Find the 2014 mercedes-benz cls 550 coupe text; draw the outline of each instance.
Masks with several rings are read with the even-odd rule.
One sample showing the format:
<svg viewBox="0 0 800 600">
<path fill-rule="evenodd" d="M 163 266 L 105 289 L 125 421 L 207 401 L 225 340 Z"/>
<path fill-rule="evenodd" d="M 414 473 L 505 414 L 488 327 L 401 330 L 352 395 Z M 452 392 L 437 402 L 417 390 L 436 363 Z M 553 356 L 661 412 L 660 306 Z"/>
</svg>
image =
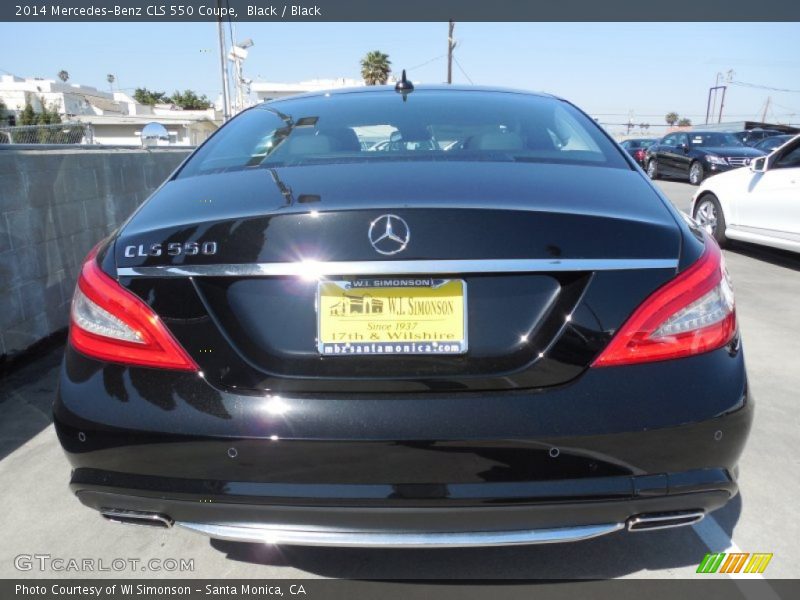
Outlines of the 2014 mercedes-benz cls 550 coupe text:
<svg viewBox="0 0 800 600">
<path fill-rule="evenodd" d="M 116 232 L 90 252 L 79 276 L 55 413 L 57 433 L 73 467 L 70 486 L 81 502 L 113 520 L 167 527 L 175 524 L 222 539 L 307 545 L 419 547 L 518 544 L 578 540 L 626 529 L 637 531 L 692 524 L 736 495 L 737 463 L 751 425 L 752 411 L 731 286 L 717 244 L 672 208 L 627 154 L 579 109 L 556 97 L 501 90 L 413 86 L 404 80 L 397 86 L 306 95 L 261 104 L 234 117 L 194 153 Z M 364 151 L 374 140 L 389 140 L 384 152 Z"/>
</svg>

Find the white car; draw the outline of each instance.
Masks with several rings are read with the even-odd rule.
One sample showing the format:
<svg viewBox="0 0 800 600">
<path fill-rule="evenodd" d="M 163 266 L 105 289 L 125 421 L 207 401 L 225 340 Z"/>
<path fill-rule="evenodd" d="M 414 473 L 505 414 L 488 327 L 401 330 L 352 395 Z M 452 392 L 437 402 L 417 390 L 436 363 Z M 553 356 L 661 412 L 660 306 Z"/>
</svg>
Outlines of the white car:
<svg viewBox="0 0 800 600">
<path fill-rule="evenodd" d="M 692 201 L 691 214 L 698 223 L 722 245 L 730 239 L 765 245 L 800 253 L 800 136 L 796 136 L 767 156 L 754 159 L 749 166 L 716 175 L 702 183 Z"/>
</svg>

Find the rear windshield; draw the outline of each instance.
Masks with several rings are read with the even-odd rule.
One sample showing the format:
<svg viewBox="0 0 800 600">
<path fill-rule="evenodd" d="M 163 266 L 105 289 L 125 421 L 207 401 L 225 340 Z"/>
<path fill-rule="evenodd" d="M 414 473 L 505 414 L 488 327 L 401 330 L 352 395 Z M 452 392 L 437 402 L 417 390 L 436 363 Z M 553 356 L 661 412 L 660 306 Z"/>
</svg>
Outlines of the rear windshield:
<svg viewBox="0 0 800 600">
<path fill-rule="evenodd" d="M 788 135 L 784 135 L 782 136 L 774 136 L 764 139 L 754 146 L 757 148 L 766 149 L 775 149 L 782 145 L 794 136 Z"/>
<path fill-rule="evenodd" d="M 632 149 L 647 148 L 655 143 L 658 140 L 652 139 L 639 139 L 637 140 L 628 140 L 627 142 L 630 148 Z"/>
<path fill-rule="evenodd" d="M 349 162 L 436 160 L 529 162 L 548 162 L 630 168 L 618 149 L 591 120 L 566 102 L 552 98 L 515 93 L 417 90 L 405 98 L 394 92 L 351 93 L 300 98 L 269 103 L 244 112 L 229 123 L 192 156 L 179 175 L 183 177 L 235 169 Z"/>
</svg>

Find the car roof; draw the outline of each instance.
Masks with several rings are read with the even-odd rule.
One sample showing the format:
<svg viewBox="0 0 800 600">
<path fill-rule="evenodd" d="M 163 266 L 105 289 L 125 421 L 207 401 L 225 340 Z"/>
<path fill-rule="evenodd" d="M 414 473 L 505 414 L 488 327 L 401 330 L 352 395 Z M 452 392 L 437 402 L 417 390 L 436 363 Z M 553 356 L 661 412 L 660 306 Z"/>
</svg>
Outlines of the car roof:
<svg viewBox="0 0 800 600">
<path fill-rule="evenodd" d="M 507 93 L 550 98 L 564 100 L 557 96 L 543 92 L 500 87 L 445 84 L 415 84 L 413 93 L 419 91 L 432 91 L 454 93 L 476 92 L 481 93 Z M 375 86 L 363 86 L 314 91 L 266 101 L 258 105 L 262 107 L 298 99 L 331 96 L 339 96 L 355 94 L 382 94 L 397 93 L 394 85 L 377 85 Z"/>
<path fill-rule="evenodd" d="M 780 134 L 778 135 L 766 137 L 759 141 L 759 144 L 770 142 L 776 142 L 774 141 L 793 139 L 791 138 L 796 137 L 792 134 Z"/>
</svg>

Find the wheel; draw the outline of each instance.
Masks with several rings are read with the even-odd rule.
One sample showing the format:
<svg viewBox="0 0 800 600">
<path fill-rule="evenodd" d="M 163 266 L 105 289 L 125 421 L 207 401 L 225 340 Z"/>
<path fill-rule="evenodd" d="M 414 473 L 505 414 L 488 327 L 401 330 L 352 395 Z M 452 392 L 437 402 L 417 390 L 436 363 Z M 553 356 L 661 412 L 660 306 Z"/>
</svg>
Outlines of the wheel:
<svg viewBox="0 0 800 600">
<path fill-rule="evenodd" d="M 657 159 L 653 158 L 647 164 L 646 172 L 649 178 L 652 180 L 658 179 L 660 175 L 658 170 Z"/>
<path fill-rule="evenodd" d="M 726 225 L 725 218 L 718 200 L 714 195 L 709 193 L 702 196 L 695 207 L 694 213 L 694 217 L 701 227 L 718 242 L 720 246 L 724 246 L 727 241 L 726 234 Z"/>
<path fill-rule="evenodd" d="M 705 174 L 703 165 L 699 162 L 695 161 L 690 165 L 689 174 L 689 182 L 693 185 L 698 185 L 704 180 Z"/>
</svg>

